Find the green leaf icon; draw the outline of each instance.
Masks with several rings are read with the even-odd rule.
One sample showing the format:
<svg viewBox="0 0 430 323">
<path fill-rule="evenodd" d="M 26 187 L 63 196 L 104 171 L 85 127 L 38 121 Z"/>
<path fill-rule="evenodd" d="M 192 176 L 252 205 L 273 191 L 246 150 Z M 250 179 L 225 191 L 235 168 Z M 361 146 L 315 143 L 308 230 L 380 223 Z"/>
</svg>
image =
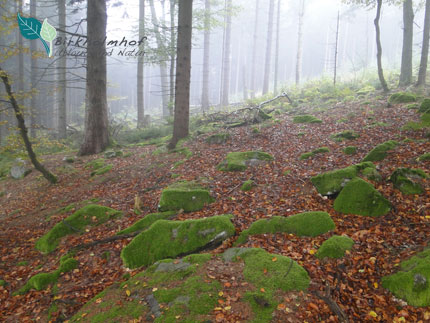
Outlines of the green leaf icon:
<svg viewBox="0 0 430 323">
<path fill-rule="evenodd" d="M 36 19 L 29 17 L 31 18 L 22 17 L 18 11 L 17 18 L 18 24 L 22 35 L 25 38 L 33 40 L 36 39 L 40 39 L 42 42 L 48 54 L 49 54 L 50 51 L 48 45 L 44 39 L 42 38 L 40 33 L 42 28 L 42 23 Z"/>
<path fill-rule="evenodd" d="M 50 24 L 49 23 L 47 18 L 46 17 L 42 25 L 40 34 L 41 38 L 48 42 L 49 42 L 50 45 L 48 55 L 50 58 L 52 55 L 52 42 L 55 38 L 57 34 L 57 32 L 55 28 Z"/>
</svg>

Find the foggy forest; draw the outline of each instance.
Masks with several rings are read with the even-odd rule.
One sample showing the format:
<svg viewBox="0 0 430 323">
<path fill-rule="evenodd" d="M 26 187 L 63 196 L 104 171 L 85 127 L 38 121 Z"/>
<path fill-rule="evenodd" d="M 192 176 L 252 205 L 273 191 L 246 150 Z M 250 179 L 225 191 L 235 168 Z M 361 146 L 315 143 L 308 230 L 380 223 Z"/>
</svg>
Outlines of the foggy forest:
<svg viewBox="0 0 430 323">
<path fill-rule="evenodd" d="M 430 65 L 430 0 L 0 0 L 0 322 L 430 322 Z"/>
</svg>

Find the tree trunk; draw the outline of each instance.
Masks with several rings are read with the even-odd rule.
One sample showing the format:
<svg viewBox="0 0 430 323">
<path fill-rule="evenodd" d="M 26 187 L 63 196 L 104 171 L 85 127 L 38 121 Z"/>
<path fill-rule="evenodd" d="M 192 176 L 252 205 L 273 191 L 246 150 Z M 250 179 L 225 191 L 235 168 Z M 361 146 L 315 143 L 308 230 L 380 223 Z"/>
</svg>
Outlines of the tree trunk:
<svg viewBox="0 0 430 323">
<path fill-rule="evenodd" d="M 426 4 L 424 24 L 423 38 L 422 47 L 420 66 L 417 84 L 415 85 L 420 86 L 424 86 L 426 82 L 426 73 L 427 69 L 429 52 L 430 30 L 430 0 L 426 0 Z"/>
<path fill-rule="evenodd" d="M 258 16 L 259 10 L 259 0 L 256 0 L 256 7 L 255 11 L 254 28 L 253 42 L 252 59 L 251 82 L 250 86 L 251 98 L 255 97 L 256 88 L 255 90 L 255 82 L 256 62 L 256 55 L 258 43 L 257 44 L 258 38 L 258 20 L 259 14 Z"/>
<path fill-rule="evenodd" d="M 303 27 L 303 23 L 305 11 L 305 0 L 301 0 L 301 7 L 299 12 L 298 33 L 297 53 L 296 64 L 296 85 L 300 84 L 301 73 L 302 69 L 302 59 Z"/>
<path fill-rule="evenodd" d="M 412 64 L 413 54 L 413 27 L 414 21 L 413 0 L 404 0 L 403 5 L 403 25 L 404 23 L 403 36 L 402 58 L 401 65 L 401 71 L 399 83 L 399 86 L 404 86 L 408 85 L 412 83 L 412 74 L 413 68 Z"/>
<path fill-rule="evenodd" d="M 87 116 L 86 120 L 84 141 L 79 151 L 79 155 L 87 155 L 101 153 L 109 144 L 108 119 L 106 89 L 106 59 L 105 44 L 100 45 L 106 36 L 106 25 L 107 21 L 106 4 L 106 0 L 90 0 L 87 6 L 87 62 L 86 85 L 86 106 Z"/>
<path fill-rule="evenodd" d="M 276 39 L 275 60 L 275 64 L 274 87 L 274 95 L 276 96 L 278 93 L 278 87 L 279 63 L 279 51 L 280 31 L 280 22 L 281 4 L 281 0 L 278 0 L 277 16 L 277 20 L 276 25 L 277 23 L 276 32 Z"/>
<path fill-rule="evenodd" d="M 340 18 L 340 12 L 338 11 L 337 19 L 336 34 L 335 49 L 334 68 L 333 85 L 336 86 L 337 76 L 338 55 L 338 48 L 339 36 Z"/>
<path fill-rule="evenodd" d="M 36 39 L 34 40 L 30 40 L 30 61 L 31 65 L 30 70 L 31 75 L 30 78 L 31 86 L 31 90 L 34 91 L 31 95 L 30 106 L 30 137 L 36 137 L 37 120 L 38 110 L 37 93 L 36 88 L 38 69 L 38 61 L 37 56 L 32 56 L 35 55 L 38 49 L 37 42 L 40 41 Z M 37 6 L 36 0 L 30 0 L 30 17 L 36 17 L 36 4 Z"/>
<path fill-rule="evenodd" d="M 26 127 L 24 118 L 19 106 L 16 100 L 10 84 L 9 79 L 5 71 L 0 67 L 0 76 L 4 84 L 6 91 L 8 95 L 8 99 L 14 110 L 21 136 L 23 140 L 29 157 L 31 161 L 34 166 L 50 183 L 55 184 L 57 181 L 57 177 L 47 170 L 37 159 L 36 155 L 32 149 L 32 145 L 29 139 L 28 135 L 28 131 Z"/>
<path fill-rule="evenodd" d="M 266 49 L 265 66 L 263 84 L 263 95 L 267 93 L 269 90 L 270 73 L 271 67 L 272 44 L 273 25 L 274 5 L 274 0 L 270 0 L 269 5 L 268 27 L 267 36 Z"/>
<path fill-rule="evenodd" d="M 174 126 L 172 139 L 169 145 L 170 150 L 174 148 L 179 140 L 188 136 L 189 132 L 189 113 L 190 91 L 190 84 L 192 33 L 192 8 L 193 0 L 182 0 L 179 2 L 178 23 L 177 56 L 177 64 L 175 94 Z"/>
<path fill-rule="evenodd" d="M 202 93 L 202 110 L 204 114 L 207 110 L 208 111 L 210 103 L 209 100 L 209 70 L 210 48 L 210 31 L 211 5 L 210 0 L 205 0 L 204 33 L 204 42 L 203 65 L 203 70 Z"/>
<path fill-rule="evenodd" d="M 24 65 L 23 44 L 23 37 L 20 31 L 18 29 L 18 43 L 19 47 L 18 62 L 19 74 L 18 81 L 19 81 L 18 85 L 19 85 L 18 89 L 19 93 L 24 91 Z M 20 14 L 22 14 L 23 10 L 23 1 L 19 0 L 18 11 L 19 9 Z"/>
<path fill-rule="evenodd" d="M 144 56 L 140 54 L 138 58 L 137 71 L 137 128 L 141 128 L 144 127 Z M 145 0 L 140 0 L 139 5 L 139 41 L 145 36 Z M 144 44 L 140 44 L 139 52 L 144 50 Z"/>
<path fill-rule="evenodd" d="M 58 70 L 57 74 L 59 90 L 58 93 L 58 135 L 60 139 L 65 139 L 67 135 L 66 133 L 67 127 L 67 107 L 66 103 L 67 91 L 67 79 L 66 75 L 67 63 L 67 59 L 66 55 L 63 55 L 58 58 L 58 64 L 57 66 Z M 66 31 L 66 4 L 65 0 L 58 0 L 59 24 L 59 29 Z M 64 32 L 59 31 L 59 37 L 65 39 L 66 35 Z"/>
<path fill-rule="evenodd" d="M 173 104 L 174 102 L 175 88 L 175 65 L 176 61 L 175 38 L 175 12 L 176 0 L 170 0 L 170 77 L 170 87 L 169 85 L 170 93 L 170 103 Z"/>
<path fill-rule="evenodd" d="M 388 86 L 384 77 L 382 65 L 382 49 L 380 33 L 380 25 L 379 25 L 381 13 L 382 4 L 382 0 L 377 0 L 377 13 L 374 22 L 376 34 L 377 56 L 378 76 L 382 87 L 384 92 L 388 92 L 389 91 Z"/>
<path fill-rule="evenodd" d="M 225 29 L 225 40 L 223 49 L 224 51 L 223 59 L 224 57 L 223 66 L 222 90 L 221 95 L 221 106 L 225 107 L 229 105 L 230 76 L 230 66 L 231 44 L 231 24 L 232 4 L 232 0 L 226 0 L 226 7 L 225 5 L 226 10 Z"/>
</svg>

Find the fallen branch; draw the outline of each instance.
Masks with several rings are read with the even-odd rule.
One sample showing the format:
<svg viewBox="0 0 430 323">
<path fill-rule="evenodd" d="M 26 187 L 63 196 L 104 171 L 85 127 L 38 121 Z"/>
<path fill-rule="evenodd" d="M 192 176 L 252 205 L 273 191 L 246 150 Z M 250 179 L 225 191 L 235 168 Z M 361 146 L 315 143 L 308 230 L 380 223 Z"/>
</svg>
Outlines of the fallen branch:
<svg viewBox="0 0 430 323">
<path fill-rule="evenodd" d="M 336 303 L 331 296 L 331 289 L 328 282 L 326 282 L 325 292 L 324 295 L 323 295 L 317 291 L 312 292 L 313 294 L 325 302 L 333 313 L 338 316 L 339 320 L 339 322 L 344 323 L 349 323 L 348 317 L 341 307 Z"/>
</svg>

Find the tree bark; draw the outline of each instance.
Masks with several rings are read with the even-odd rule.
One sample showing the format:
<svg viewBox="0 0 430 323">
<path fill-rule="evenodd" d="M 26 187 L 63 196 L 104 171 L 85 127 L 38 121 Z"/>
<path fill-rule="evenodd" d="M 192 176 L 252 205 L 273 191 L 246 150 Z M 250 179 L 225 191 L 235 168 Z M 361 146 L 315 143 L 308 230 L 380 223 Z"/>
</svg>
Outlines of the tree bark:
<svg viewBox="0 0 430 323">
<path fill-rule="evenodd" d="M 30 71 L 31 75 L 30 78 L 31 86 L 31 90 L 34 91 L 31 95 L 30 104 L 30 136 L 35 137 L 36 135 L 38 108 L 36 85 L 37 80 L 38 68 L 38 61 L 37 56 L 32 56 L 35 55 L 38 49 L 37 42 L 38 40 L 30 40 L 30 64 L 31 62 Z M 36 17 L 36 7 L 37 5 L 36 0 L 30 0 L 30 17 Z"/>
<path fill-rule="evenodd" d="M 414 21 L 413 0 L 404 0 L 403 5 L 403 22 L 404 26 L 403 31 L 403 43 L 402 52 L 401 71 L 399 83 L 399 86 L 404 86 L 408 85 L 412 83 L 412 75 L 413 67 L 412 63 L 413 55 L 413 27 Z"/>
<path fill-rule="evenodd" d="M 86 109 L 87 115 L 85 129 L 84 141 L 79 151 L 79 155 L 87 155 L 101 153 L 109 144 L 108 119 L 106 89 L 106 56 L 105 43 L 101 47 L 101 42 L 105 39 L 106 35 L 107 14 L 106 9 L 106 0 L 90 0 L 87 6 L 87 58 L 86 89 Z"/>
<path fill-rule="evenodd" d="M 274 95 L 276 96 L 278 93 L 278 85 L 279 65 L 279 51 L 280 31 L 280 22 L 281 4 L 281 0 L 278 0 L 277 16 L 277 20 L 276 25 L 277 25 L 276 30 L 276 38 L 275 59 L 275 65 L 274 67 L 275 69 L 274 74 L 275 72 L 274 79 Z"/>
<path fill-rule="evenodd" d="M 420 65 L 419 73 L 418 77 L 417 86 L 424 86 L 426 82 L 426 76 L 428 61 L 429 52 L 430 30 L 430 0 L 426 0 L 426 5 L 424 23 L 423 40 L 422 45 L 422 49 Z"/>
<path fill-rule="evenodd" d="M 337 20 L 336 32 L 335 51 L 334 66 L 333 85 L 336 86 L 337 76 L 338 55 L 338 48 L 339 36 L 340 18 L 340 11 L 338 11 Z"/>
<path fill-rule="evenodd" d="M 28 136 L 28 132 L 22 112 L 16 100 L 10 84 L 9 79 L 5 71 L 0 67 L 0 76 L 4 84 L 6 91 L 8 95 L 8 99 L 14 110 L 21 136 L 23 140 L 29 157 L 31 161 L 34 166 L 50 183 L 55 184 L 57 181 L 57 177 L 47 170 L 38 160 L 32 148 L 32 145 L 30 141 Z"/>
<path fill-rule="evenodd" d="M 182 0 L 179 2 L 178 23 L 177 56 L 177 63 L 175 93 L 174 125 L 172 141 L 168 144 L 170 149 L 174 148 L 179 140 L 188 136 L 189 132 L 189 114 L 191 65 L 192 27 L 193 0 Z"/>
<path fill-rule="evenodd" d="M 66 133 L 67 127 L 67 107 L 66 103 L 67 91 L 67 79 L 66 75 L 67 63 L 67 59 L 66 55 L 62 55 L 58 60 L 58 66 L 57 64 L 58 72 L 58 84 L 59 88 L 58 95 L 58 135 L 60 139 L 65 139 L 67 135 Z M 58 0 L 59 24 L 60 30 L 66 30 L 66 4 L 65 0 Z M 65 38 L 67 33 L 59 31 L 59 37 Z"/>
<path fill-rule="evenodd" d="M 204 42 L 203 65 L 203 70 L 202 93 L 202 109 L 203 113 L 207 112 L 210 104 L 209 99 L 209 71 L 210 49 L 210 31 L 211 5 L 210 0 L 205 0 L 204 33 Z"/>
<path fill-rule="evenodd" d="M 256 63 L 256 55 L 257 49 L 258 43 L 257 45 L 258 37 L 258 20 L 259 14 L 258 16 L 259 10 L 259 0 L 256 0 L 256 7 L 255 12 L 254 27 L 253 44 L 252 59 L 251 82 L 250 86 L 251 98 L 255 97 L 256 88 L 255 90 L 255 83 Z"/>
<path fill-rule="evenodd" d="M 224 58 L 223 65 L 222 92 L 221 93 L 221 106 L 225 107 L 229 105 L 230 76 L 230 66 L 231 44 L 231 24 L 232 4 L 232 0 L 226 0 L 226 4 L 225 6 L 226 10 L 225 27 L 225 40 L 223 49 L 224 51 L 223 60 Z"/>
<path fill-rule="evenodd" d="M 269 5 L 268 27 L 267 34 L 266 50 L 265 63 L 264 77 L 263 82 L 263 95 L 267 93 L 269 90 L 270 75 L 271 67 L 272 44 L 273 25 L 274 5 L 274 0 L 270 0 Z"/>
<path fill-rule="evenodd" d="M 388 86 L 384 77 L 382 63 L 382 49 L 380 31 L 380 24 L 379 26 L 380 21 L 382 2 L 384 0 L 377 0 L 377 11 L 376 16 L 374 20 L 375 29 L 376 33 L 377 57 L 378 76 L 382 87 L 384 92 L 388 92 L 389 91 Z"/>
<path fill-rule="evenodd" d="M 137 128 L 141 128 L 145 126 L 144 123 L 144 56 L 140 54 L 138 58 L 137 71 Z M 145 0 L 140 0 L 139 5 L 139 39 L 142 39 L 145 35 Z M 144 50 L 144 44 L 140 44 L 139 52 Z"/>
<path fill-rule="evenodd" d="M 175 68 L 176 62 L 175 37 L 176 33 L 175 32 L 175 14 L 176 0 L 170 0 L 170 77 L 170 87 L 169 85 L 170 93 L 170 103 L 173 104 L 174 102 L 175 88 Z"/>
<path fill-rule="evenodd" d="M 303 23 L 305 11 L 305 0 L 301 0 L 301 7 L 299 12 L 298 33 L 297 53 L 296 62 L 296 85 L 299 85 L 300 83 L 302 67 L 302 57 L 303 35 Z"/>
</svg>

